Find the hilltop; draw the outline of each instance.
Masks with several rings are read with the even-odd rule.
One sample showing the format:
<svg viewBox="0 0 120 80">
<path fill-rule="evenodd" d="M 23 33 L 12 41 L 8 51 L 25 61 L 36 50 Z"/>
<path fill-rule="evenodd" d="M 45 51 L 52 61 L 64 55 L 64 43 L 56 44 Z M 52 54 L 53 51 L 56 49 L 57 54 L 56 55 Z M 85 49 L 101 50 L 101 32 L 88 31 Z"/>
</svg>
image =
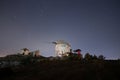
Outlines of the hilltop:
<svg viewBox="0 0 120 80">
<path fill-rule="evenodd" d="M 60 58 L 49 57 L 49 58 L 42 57 L 42 56 L 37 58 L 33 57 L 23 56 L 27 58 L 22 59 L 24 63 L 19 64 L 21 65 L 5 67 L 0 69 L 0 80 L 119 80 L 120 68 L 120 60 L 109 60 L 91 59 L 91 60 L 72 58 L 68 57 Z M 25 62 L 26 61 L 28 62 Z"/>
</svg>

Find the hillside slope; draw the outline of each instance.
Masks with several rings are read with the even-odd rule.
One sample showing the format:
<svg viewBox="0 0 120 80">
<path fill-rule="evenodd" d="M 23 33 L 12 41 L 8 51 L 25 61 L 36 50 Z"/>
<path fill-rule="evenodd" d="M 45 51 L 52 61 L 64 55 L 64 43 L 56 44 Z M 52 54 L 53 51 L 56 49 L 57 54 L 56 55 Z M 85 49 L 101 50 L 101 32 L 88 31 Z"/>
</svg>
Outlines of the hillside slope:
<svg viewBox="0 0 120 80">
<path fill-rule="evenodd" d="M 64 61 L 57 60 L 59 61 L 40 61 L 42 62 L 28 64 L 23 66 L 11 67 L 3 69 L 0 70 L 0 76 L 1 74 L 0 80 L 31 80 L 120 80 L 119 76 L 120 72 L 120 66 L 119 61 L 104 61 L 100 62 L 96 61 L 92 62 L 76 61 Z"/>
</svg>

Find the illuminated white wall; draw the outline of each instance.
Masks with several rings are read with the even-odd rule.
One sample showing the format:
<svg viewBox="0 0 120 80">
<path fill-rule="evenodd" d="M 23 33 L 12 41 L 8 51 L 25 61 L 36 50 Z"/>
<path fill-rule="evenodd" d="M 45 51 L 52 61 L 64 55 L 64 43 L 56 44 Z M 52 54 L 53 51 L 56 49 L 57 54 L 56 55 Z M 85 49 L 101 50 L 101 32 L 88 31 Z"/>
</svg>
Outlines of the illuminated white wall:
<svg viewBox="0 0 120 80">
<path fill-rule="evenodd" d="M 70 52 L 71 47 L 69 46 L 71 45 L 66 44 L 62 43 L 64 44 L 61 43 L 60 44 L 56 44 L 55 48 L 56 56 L 60 56 L 60 57 L 64 54 L 68 52 Z"/>
</svg>

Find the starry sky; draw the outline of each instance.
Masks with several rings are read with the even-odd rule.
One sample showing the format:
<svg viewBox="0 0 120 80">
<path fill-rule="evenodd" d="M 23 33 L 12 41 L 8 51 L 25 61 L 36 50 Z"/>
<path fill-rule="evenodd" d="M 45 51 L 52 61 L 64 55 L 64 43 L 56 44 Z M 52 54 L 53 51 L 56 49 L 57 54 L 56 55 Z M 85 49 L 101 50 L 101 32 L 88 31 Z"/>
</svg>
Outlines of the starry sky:
<svg viewBox="0 0 120 80">
<path fill-rule="evenodd" d="M 0 0 L 0 56 L 17 53 L 21 49 L 26 47 L 27 48 L 31 50 L 31 51 L 39 49 L 41 53 L 41 55 L 46 56 L 53 56 L 54 54 L 54 47 L 55 47 L 51 42 L 58 40 L 64 40 L 70 43 L 72 47 L 73 50 L 78 48 L 82 50 L 82 54 L 84 55 L 88 52 L 93 55 L 98 55 L 103 54 L 106 58 L 111 59 L 116 59 L 120 58 L 120 1 L 118 0 Z"/>
</svg>

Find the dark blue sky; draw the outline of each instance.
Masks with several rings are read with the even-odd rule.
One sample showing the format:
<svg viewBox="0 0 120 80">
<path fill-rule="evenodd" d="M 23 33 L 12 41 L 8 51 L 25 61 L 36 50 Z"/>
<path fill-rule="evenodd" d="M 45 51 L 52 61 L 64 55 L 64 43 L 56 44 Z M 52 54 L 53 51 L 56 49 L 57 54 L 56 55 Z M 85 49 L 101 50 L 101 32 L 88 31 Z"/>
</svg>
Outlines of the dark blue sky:
<svg viewBox="0 0 120 80">
<path fill-rule="evenodd" d="M 88 52 L 91 54 L 95 54 L 98 55 L 102 54 L 108 58 L 120 58 L 120 1 L 118 0 L 0 0 L 0 56 L 4 55 L 9 54 L 15 53 L 22 48 L 26 47 L 30 49 L 30 50 L 34 50 L 39 49 L 42 55 L 47 56 L 53 56 L 54 54 L 54 45 L 49 43 L 50 42 L 58 40 L 64 40 L 70 43 L 73 49 L 81 48 L 82 52 L 83 55 Z"/>
</svg>

